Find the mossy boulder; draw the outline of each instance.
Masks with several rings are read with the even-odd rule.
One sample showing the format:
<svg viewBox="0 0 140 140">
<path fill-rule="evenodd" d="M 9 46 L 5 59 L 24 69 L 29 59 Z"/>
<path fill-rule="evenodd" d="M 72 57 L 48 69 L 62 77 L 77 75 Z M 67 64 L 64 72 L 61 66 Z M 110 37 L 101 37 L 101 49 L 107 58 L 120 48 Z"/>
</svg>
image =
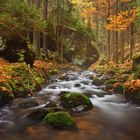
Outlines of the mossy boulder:
<svg viewBox="0 0 140 140">
<path fill-rule="evenodd" d="M 35 59 L 35 55 L 32 50 L 28 47 L 28 45 L 26 41 L 19 38 L 10 38 L 12 39 L 7 39 L 5 42 L 5 46 L 0 52 L 0 57 L 2 57 L 10 62 L 19 62 L 21 61 L 21 57 L 23 57 L 22 60 L 23 58 L 22 62 L 23 61 L 30 65 L 30 66 L 34 66 L 33 65 Z"/>
<path fill-rule="evenodd" d="M 52 126 L 52 127 L 59 128 L 72 128 L 76 127 L 76 124 L 73 118 L 66 112 L 60 111 L 62 112 L 55 112 L 49 113 L 45 116 L 43 120 L 44 120 L 44 122 Z"/>
<path fill-rule="evenodd" d="M 62 93 L 60 98 L 62 106 L 64 106 L 64 107 L 73 111 L 86 111 L 92 109 L 93 106 L 89 98 L 86 96 L 82 94 L 78 93 L 64 93 L 63 95 Z"/>
</svg>

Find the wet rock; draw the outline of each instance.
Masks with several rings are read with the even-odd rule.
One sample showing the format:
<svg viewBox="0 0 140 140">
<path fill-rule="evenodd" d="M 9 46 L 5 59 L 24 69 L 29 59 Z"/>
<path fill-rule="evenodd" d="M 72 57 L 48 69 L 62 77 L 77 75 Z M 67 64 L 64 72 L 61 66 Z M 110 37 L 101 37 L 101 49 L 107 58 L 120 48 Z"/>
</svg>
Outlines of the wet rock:
<svg viewBox="0 0 140 140">
<path fill-rule="evenodd" d="M 33 51 L 29 48 L 27 43 L 26 41 L 19 38 L 14 38 L 12 39 L 7 39 L 5 43 L 5 48 L 2 48 L 4 49 L 0 51 L 0 57 L 2 57 L 10 62 L 19 62 L 20 56 L 21 53 L 24 57 L 23 61 L 24 61 L 31 66 L 33 66 L 34 61 L 35 59 L 35 55 Z"/>
<path fill-rule="evenodd" d="M 55 112 L 66 111 L 64 108 L 60 107 L 50 107 L 46 108 L 49 113 L 51 112 Z"/>
<path fill-rule="evenodd" d="M 48 110 L 44 108 L 39 108 L 41 109 L 34 110 L 28 114 L 27 113 L 27 118 L 34 121 L 42 121 L 42 120 L 48 112 Z"/>
<path fill-rule="evenodd" d="M 19 91 L 17 90 L 15 91 L 13 91 L 14 96 L 17 98 L 22 97 L 27 97 L 32 96 L 32 94 L 30 90 Z"/>
<path fill-rule="evenodd" d="M 51 89 L 61 89 L 63 87 L 61 85 L 57 84 L 51 84 L 53 85 L 49 85 L 48 88 Z"/>
<path fill-rule="evenodd" d="M 71 109 L 81 106 L 85 107 L 81 110 L 84 111 L 86 111 L 92 109 L 93 106 L 89 98 L 86 96 L 82 94 L 78 93 L 64 93 L 66 94 L 62 94 L 60 98 L 62 106 L 63 106 L 68 109 L 73 110 Z"/>
<path fill-rule="evenodd" d="M 82 85 L 78 83 L 73 86 L 75 87 L 80 87 Z"/>
<path fill-rule="evenodd" d="M 64 112 L 60 111 L 62 112 L 57 112 L 49 113 L 45 116 L 43 120 L 44 120 L 44 122 L 52 126 L 52 127 L 59 128 L 72 128 L 76 127 L 76 124 L 74 120 L 67 112 Z"/>
<path fill-rule="evenodd" d="M 80 82 L 85 85 L 88 85 L 89 83 L 89 81 L 85 81 L 87 80 Z"/>
<path fill-rule="evenodd" d="M 89 76 L 89 79 L 92 80 L 98 77 L 97 76 L 96 74 L 93 74 Z"/>
<path fill-rule="evenodd" d="M 24 108 L 29 108 L 38 106 L 40 104 L 35 100 L 26 100 L 22 101 L 20 104 L 19 102 L 19 107 Z"/>
<path fill-rule="evenodd" d="M 47 102 L 47 103 L 45 107 L 57 107 L 57 106 L 56 102 L 52 101 L 51 101 Z"/>
<path fill-rule="evenodd" d="M 11 93 L 9 93 L 2 91 L 0 93 L 0 106 L 5 106 L 3 105 L 9 104 L 13 101 L 14 97 L 15 96 Z"/>
<path fill-rule="evenodd" d="M 93 97 L 93 95 L 95 95 L 99 97 L 105 97 L 103 96 L 110 94 L 108 92 L 98 89 L 93 89 L 92 91 L 90 90 L 86 90 L 83 94 L 89 97 Z"/>
<path fill-rule="evenodd" d="M 67 74 L 63 74 L 58 78 L 61 80 L 63 80 L 68 81 L 69 79 L 68 75 Z"/>
</svg>

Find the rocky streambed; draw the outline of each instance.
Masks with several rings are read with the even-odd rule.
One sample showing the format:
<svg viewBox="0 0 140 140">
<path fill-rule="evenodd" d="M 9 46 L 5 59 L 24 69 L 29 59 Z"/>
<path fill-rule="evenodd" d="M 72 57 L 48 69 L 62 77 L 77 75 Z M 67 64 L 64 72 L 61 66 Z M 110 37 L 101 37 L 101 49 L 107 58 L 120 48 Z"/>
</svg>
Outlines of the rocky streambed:
<svg viewBox="0 0 140 140">
<path fill-rule="evenodd" d="M 76 139 L 85 140 L 138 140 L 140 136 L 139 130 L 140 128 L 140 106 L 139 106 L 127 101 L 123 96 L 115 93 L 112 94 L 105 91 L 105 87 L 104 82 L 100 83 L 95 82 L 91 77 L 95 76 L 102 80 L 103 75 L 98 74 L 92 71 L 69 71 L 64 73 L 66 74 L 52 76 L 48 84 L 40 91 L 35 93 L 34 96 L 26 98 L 19 98 L 15 99 L 12 105 L 0 108 L 0 139 L 3 140 L 41 140 L 45 139 L 56 140 L 61 140 L 65 139 L 70 140 L 78 140 Z M 43 115 L 48 114 L 50 115 Z"/>
</svg>

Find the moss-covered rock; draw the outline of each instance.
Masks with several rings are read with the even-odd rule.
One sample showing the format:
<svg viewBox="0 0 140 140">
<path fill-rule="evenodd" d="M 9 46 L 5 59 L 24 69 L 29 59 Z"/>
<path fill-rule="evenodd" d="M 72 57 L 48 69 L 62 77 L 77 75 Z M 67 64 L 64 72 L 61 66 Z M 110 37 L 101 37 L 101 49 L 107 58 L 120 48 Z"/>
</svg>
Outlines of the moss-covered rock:
<svg viewBox="0 0 140 140">
<path fill-rule="evenodd" d="M 89 98 L 86 96 L 82 94 L 78 93 L 65 93 L 60 95 L 62 96 L 60 97 L 62 106 L 63 106 L 68 109 L 75 111 L 85 111 L 90 110 L 93 106 Z"/>
<path fill-rule="evenodd" d="M 52 127 L 59 128 L 73 128 L 77 125 L 76 124 L 74 120 L 68 113 L 64 112 L 60 111 L 62 112 L 57 112 L 49 113 L 45 116 L 43 120 L 44 120 L 44 122 L 52 126 Z"/>
<path fill-rule="evenodd" d="M 7 39 L 5 43 L 5 47 L 4 49 L 0 51 L 0 57 L 2 57 L 10 62 L 20 62 L 21 60 L 25 62 L 31 66 L 33 66 L 33 65 L 35 58 L 35 54 L 33 52 L 28 46 L 27 42 L 24 40 L 19 39 L 21 38 L 13 38 L 11 39 Z"/>
</svg>

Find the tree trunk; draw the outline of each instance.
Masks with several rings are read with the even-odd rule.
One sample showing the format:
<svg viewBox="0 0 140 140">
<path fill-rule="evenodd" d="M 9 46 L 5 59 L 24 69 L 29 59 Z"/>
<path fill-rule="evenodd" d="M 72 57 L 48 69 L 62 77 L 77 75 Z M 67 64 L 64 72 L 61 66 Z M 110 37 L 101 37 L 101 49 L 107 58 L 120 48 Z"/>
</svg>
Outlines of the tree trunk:
<svg viewBox="0 0 140 140">
<path fill-rule="evenodd" d="M 125 49 L 125 45 L 124 47 L 125 43 L 125 39 L 124 32 L 123 30 L 121 33 L 121 63 L 124 63 L 124 54 L 125 52 L 124 53 Z"/>
<path fill-rule="evenodd" d="M 63 5 L 63 9 L 62 22 L 62 26 L 61 39 L 61 55 L 60 53 L 61 61 L 61 65 L 63 62 L 63 47 L 64 33 L 64 12 L 65 4 L 64 0 L 63 0 L 62 5 Z"/>
<path fill-rule="evenodd" d="M 133 56 L 133 52 L 135 47 L 135 40 L 134 27 L 134 22 L 131 26 L 130 33 L 130 58 L 131 60 Z"/>
<path fill-rule="evenodd" d="M 43 35 L 43 49 L 46 57 L 48 58 L 49 57 L 48 54 L 48 48 L 47 43 L 48 45 L 47 38 L 47 30 L 48 29 L 44 30 Z M 44 0 L 44 17 L 47 21 L 48 19 L 48 0 Z"/>
<path fill-rule="evenodd" d="M 111 58 L 111 53 L 110 42 L 111 34 L 110 36 L 111 33 L 109 29 L 107 32 L 107 58 L 108 62 L 109 62 Z M 108 19 L 110 16 L 110 0 L 108 0 Z"/>
<path fill-rule="evenodd" d="M 59 49 L 60 45 L 59 47 L 60 43 L 60 41 L 59 43 L 60 39 L 59 26 L 60 19 L 59 14 L 59 9 L 60 11 L 59 7 L 60 5 L 59 4 L 60 0 L 57 0 L 57 15 L 56 28 L 56 41 L 57 53 L 59 57 Z"/>
<path fill-rule="evenodd" d="M 37 57 L 41 56 L 40 55 L 40 34 L 34 27 L 33 32 L 33 49 Z M 38 7 L 36 8 L 40 8 L 40 0 L 34 0 L 34 2 L 33 3 Z"/>
</svg>

